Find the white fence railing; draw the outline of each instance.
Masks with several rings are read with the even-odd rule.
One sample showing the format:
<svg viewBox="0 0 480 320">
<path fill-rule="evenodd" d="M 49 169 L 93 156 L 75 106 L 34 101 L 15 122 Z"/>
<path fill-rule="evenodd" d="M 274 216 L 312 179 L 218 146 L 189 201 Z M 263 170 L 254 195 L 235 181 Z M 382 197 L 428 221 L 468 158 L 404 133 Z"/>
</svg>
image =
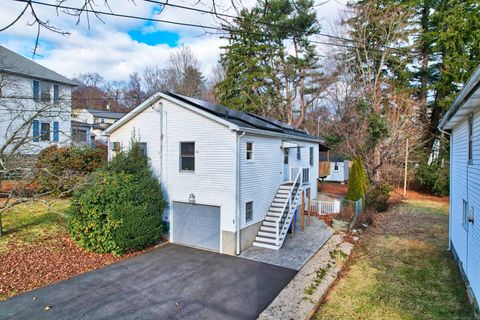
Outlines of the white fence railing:
<svg viewBox="0 0 480 320">
<path fill-rule="evenodd" d="M 316 201 L 313 201 L 311 207 L 312 212 L 321 215 L 332 214 L 341 212 L 340 211 L 340 201 L 338 200 L 320 200 Z"/>
</svg>

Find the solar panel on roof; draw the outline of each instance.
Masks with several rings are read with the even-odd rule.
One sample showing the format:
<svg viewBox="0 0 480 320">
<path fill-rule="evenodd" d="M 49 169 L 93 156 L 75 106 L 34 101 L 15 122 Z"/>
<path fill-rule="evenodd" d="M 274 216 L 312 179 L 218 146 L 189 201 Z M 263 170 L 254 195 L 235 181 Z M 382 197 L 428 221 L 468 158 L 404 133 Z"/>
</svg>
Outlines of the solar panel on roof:
<svg viewBox="0 0 480 320">
<path fill-rule="evenodd" d="M 182 100 L 225 119 L 230 122 L 240 126 L 254 128 L 288 134 L 305 138 L 315 138 L 307 133 L 306 131 L 297 129 L 278 120 L 247 112 L 243 112 L 197 99 L 189 97 L 168 92 L 165 93 L 177 99 Z"/>
</svg>

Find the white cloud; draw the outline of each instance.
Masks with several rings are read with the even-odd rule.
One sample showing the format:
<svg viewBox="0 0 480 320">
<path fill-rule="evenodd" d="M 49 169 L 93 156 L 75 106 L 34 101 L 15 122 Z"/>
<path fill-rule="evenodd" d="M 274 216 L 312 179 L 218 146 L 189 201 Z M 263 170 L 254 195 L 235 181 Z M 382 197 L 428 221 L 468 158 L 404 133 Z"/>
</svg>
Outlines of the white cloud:
<svg viewBox="0 0 480 320">
<path fill-rule="evenodd" d="M 153 23 L 151 27 L 145 27 L 145 21 L 102 16 L 103 23 L 90 14 L 90 25 L 86 24 L 86 16 L 82 16 L 80 23 L 76 25 L 77 19 L 61 12 L 57 15 L 54 9 L 35 5 L 38 14 L 60 29 L 72 32 L 68 37 L 46 31 L 42 31 L 39 52 L 42 56 L 37 61 L 62 74 L 71 77 L 75 74 L 89 72 L 97 72 L 109 80 L 125 80 L 131 72 L 141 72 L 146 66 L 155 65 L 163 66 L 174 49 L 165 44 L 149 45 L 133 40 L 127 32 L 133 30 L 144 30 L 149 28 L 174 32 L 179 35 L 178 43 L 190 46 L 200 61 L 202 71 L 207 75 L 219 59 L 220 47 L 226 42 L 213 35 L 204 34 L 203 29 L 159 23 Z M 214 18 L 210 15 L 167 6 L 160 15 L 153 14 L 157 5 L 144 1 L 109 1 L 113 11 L 117 13 L 204 25 L 216 25 Z M 36 28 L 28 25 L 33 19 L 28 11 L 12 28 L 0 33 L 0 44 L 29 57 L 36 33 Z M 24 7 L 24 3 L 3 1 L 0 5 L 0 28 L 14 19 Z M 331 0 L 318 8 L 318 15 L 326 24 L 338 15 L 338 9 L 342 7 L 347 0 Z M 204 0 L 200 2 L 196 0 L 170 0 L 169 3 L 175 3 L 186 6 L 211 10 L 211 0 Z M 216 1 L 225 8 L 230 8 L 228 14 L 235 14 L 230 5 L 230 0 Z M 64 2 L 70 6 L 78 6 L 81 0 L 71 0 Z M 250 0 L 241 4 L 250 6 L 256 1 Z M 97 9 L 108 11 L 102 4 Z M 54 4 L 56 0 L 43 0 Z"/>
</svg>

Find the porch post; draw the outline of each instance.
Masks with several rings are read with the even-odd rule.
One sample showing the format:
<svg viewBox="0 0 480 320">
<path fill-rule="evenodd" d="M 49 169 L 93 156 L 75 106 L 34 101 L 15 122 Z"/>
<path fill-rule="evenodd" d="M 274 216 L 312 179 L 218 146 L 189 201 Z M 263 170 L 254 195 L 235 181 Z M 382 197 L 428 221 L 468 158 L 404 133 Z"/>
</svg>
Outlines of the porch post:
<svg viewBox="0 0 480 320">
<path fill-rule="evenodd" d="M 304 230 L 304 219 L 305 209 L 305 205 L 304 192 L 302 189 L 302 205 L 301 209 L 302 213 L 302 223 L 301 221 L 302 230 Z"/>
</svg>

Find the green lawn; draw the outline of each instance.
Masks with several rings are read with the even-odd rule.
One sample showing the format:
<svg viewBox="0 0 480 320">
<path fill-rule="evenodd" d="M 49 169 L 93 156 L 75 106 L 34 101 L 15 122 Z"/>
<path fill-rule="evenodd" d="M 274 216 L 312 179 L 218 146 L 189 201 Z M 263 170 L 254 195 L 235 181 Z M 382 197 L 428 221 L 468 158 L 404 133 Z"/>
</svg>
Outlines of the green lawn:
<svg viewBox="0 0 480 320">
<path fill-rule="evenodd" d="M 473 319 L 473 312 L 467 300 L 466 294 L 455 263 L 450 252 L 446 251 L 448 243 L 448 204 L 440 202 L 426 201 L 409 201 L 393 208 L 381 216 L 376 226 L 367 231 L 355 251 L 343 278 L 334 286 L 325 301 L 316 314 L 316 319 Z"/>
<path fill-rule="evenodd" d="M 8 252 L 8 248 L 13 245 L 18 247 L 36 243 L 40 240 L 55 237 L 62 233 L 66 232 L 65 212 L 69 205 L 70 200 L 49 200 L 50 208 L 44 202 L 35 202 L 27 203 L 16 206 L 3 214 L 3 230 L 4 234 L 0 239 L 0 254 Z"/>
</svg>

